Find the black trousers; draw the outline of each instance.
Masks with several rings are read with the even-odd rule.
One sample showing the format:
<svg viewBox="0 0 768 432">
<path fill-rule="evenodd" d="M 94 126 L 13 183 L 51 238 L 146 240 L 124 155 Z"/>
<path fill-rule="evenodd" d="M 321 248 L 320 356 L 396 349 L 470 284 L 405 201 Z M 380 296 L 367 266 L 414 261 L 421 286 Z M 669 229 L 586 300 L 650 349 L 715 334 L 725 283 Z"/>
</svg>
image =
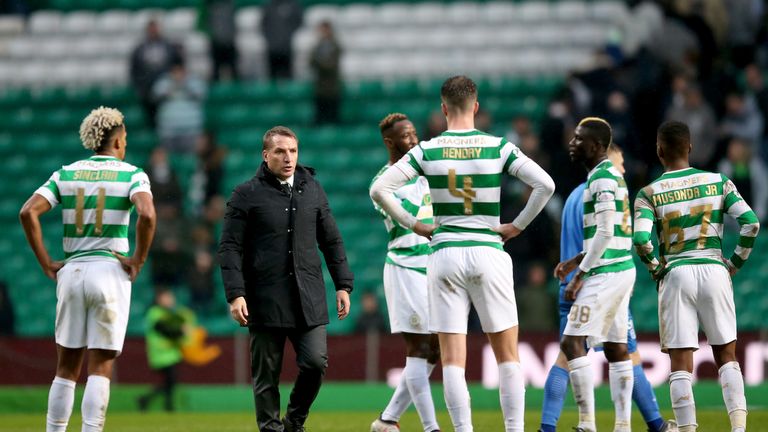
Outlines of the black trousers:
<svg viewBox="0 0 768 432">
<path fill-rule="evenodd" d="M 145 410 L 149 403 L 156 397 L 162 395 L 164 398 L 164 409 L 169 412 L 174 411 L 173 394 L 178 380 L 177 365 L 175 364 L 156 370 L 162 377 L 162 383 L 157 385 L 148 393 L 138 398 L 141 411 Z"/>
<path fill-rule="evenodd" d="M 279 382 L 286 339 L 290 340 L 295 352 L 299 373 L 291 393 L 285 417 L 294 424 L 303 425 L 309 413 L 310 408 L 318 393 L 328 364 L 326 327 L 323 325 L 302 329 L 262 328 L 250 327 L 251 368 L 253 383 L 253 390 L 258 428 L 262 432 L 282 432 L 283 428 L 280 418 L 280 405 Z"/>
<path fill-rule="evenodd" d="M 268 59 L 269 73 L 271 79 L 291 79 L 293 71 L 292 70 L 292 52 L 284 53 L 269 52 L 267 55 Z"/>
</svg>

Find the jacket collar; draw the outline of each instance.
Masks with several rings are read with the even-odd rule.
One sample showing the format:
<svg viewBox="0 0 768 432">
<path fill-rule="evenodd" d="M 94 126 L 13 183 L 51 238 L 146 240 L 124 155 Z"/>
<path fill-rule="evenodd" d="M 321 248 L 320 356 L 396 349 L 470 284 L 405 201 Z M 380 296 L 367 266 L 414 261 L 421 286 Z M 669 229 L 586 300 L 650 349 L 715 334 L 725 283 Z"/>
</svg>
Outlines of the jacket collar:
<svg viewBox="0 0 768 432">
<path fill-rule="evenodd" d="M 294 183 L 293 188 L 302 189 L 298 187 L 307 183 L 308 179 L 315 175 L 315 171 L 313 168 L 304 166 L 299 164 L 296 168 L 294 175 Z M 256 177 L 264 180 L 276 187 L 280 187 L 280 181 L 268 167 L 266 162 L 262 162 L 256 173 Z"/>
</svg>

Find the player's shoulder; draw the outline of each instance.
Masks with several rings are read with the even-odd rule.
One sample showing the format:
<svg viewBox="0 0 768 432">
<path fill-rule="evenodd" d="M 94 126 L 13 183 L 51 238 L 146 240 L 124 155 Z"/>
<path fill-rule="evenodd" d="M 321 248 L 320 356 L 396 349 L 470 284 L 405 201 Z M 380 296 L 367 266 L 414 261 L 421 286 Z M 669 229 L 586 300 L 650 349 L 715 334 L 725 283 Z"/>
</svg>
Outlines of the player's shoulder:
<svg viewBox="0 0 768 432">
<path fill-rule="evenodd" d="M 369 189 L 377 179 L 383 175 L 391 165 L 387 164 L 386 164 L 376 173 L 369 184 Z"/>
</svg>

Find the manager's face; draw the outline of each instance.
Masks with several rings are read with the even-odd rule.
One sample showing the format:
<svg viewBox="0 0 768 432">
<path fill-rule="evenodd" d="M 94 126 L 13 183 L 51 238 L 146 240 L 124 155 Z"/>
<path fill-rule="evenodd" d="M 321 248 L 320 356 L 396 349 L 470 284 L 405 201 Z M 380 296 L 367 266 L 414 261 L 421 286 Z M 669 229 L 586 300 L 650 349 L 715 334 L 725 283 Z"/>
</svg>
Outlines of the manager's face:
<svg viewBox="0 0 768 432">
<path fill-rule="evenodd" d="M 282 135 L 275 135 L 271 137 L 271 142 L 267 149 L 263 150 L 263 157 L 270 171 L 282 180 L 285 180 L 293 175 L 295 171 L 298 157 L 298 144 L 296 139 Z"/>
</svg>

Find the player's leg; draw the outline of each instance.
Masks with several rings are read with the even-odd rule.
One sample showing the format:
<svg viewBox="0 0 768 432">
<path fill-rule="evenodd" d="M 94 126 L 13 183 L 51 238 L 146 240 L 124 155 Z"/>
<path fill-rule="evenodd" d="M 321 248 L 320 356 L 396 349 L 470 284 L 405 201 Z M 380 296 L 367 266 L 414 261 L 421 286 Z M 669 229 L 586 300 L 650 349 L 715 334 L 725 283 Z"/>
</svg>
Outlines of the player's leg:
<svg viewBox="0 0 768 432">
<path fill-rule="evenodd" d="M 719 379 L 722 389 L 724 401 L 730 418 L 732 431 L 743 432 L 746 428 L 747 408 L 744 390 L 743 376 L 735 354 L 736 346 L 736 319 L 731 280 L 727 270 L 721 265 L 705 265 L 695 269 L 697 278 L 701 280 L 699 296 L 702 300 L 700 303 L 699 312 L 702 327 L 712 348 L 715 361 L 719 369 Z"/>
<path fill-rule="evenodd" d="M 735 354 L 736 346 L 736 340 L 724 345 L 713 345 L 712 347 L 715 360 L 719 368 L 719 379 L 722 390 L 724 400 L 730 419 L 732 432 L 742 432 L 746 429 L 747 409 L 744 387 L 743 375 Z"/>
<path fill-rule="evenodd" d="M 557 423 L 561 414 L 569 385 L 569 376 L 567 359 L 561 350 L 555 363 L 550 369 L 545 383 L 540 430 L 542 432 L 555 432 Z M 559 305 L 560 324 L 559 329 L 559 335 L 561 340 L 567 321 L 567 316 L 573 303 L 564 300 L 564 292 L 565 286 L 561 284 L 559 296 L 560 300 Z"/>
<path fill-rule="evenodd" d="M 468 276 L 471 282 L 466 287 L 478 315 L 483 331 L 487 334 L 498 364 L 499 380 L 499 394 L 506 432 L 522 431 L 524 426 L 525 393 L 524 380 L 518 355 L 518 321 L 516 301 L 514 294 L 512 261 L 508 254 L 500 250 L 485 248 L 471 248 L 469 267 L 474 270 Z"/>
<path fill-rule="evenodd" d="M 104 428 L 107 408 L 109 403 L 110 393 L 110 382 L 113 370 L 114 362 L 118 354 L 116 350 L 88 349 L 88 377 L 81 405 L 82 420 L 83 424 L 82 429 L 83 432 L 101 432 Z"/>
<path fill-rule="evenodd" d="M 291 392 L 284 422 L 288 422 L 297 429 L 304 424 L 309 414 L 310 409 L 319 392 L 325 372 L 328 366 L 327 337 L 326 328 L 323 324 L 306 330 L 290 331 L 289 337 L 296 353 L 296 361 L 299 371 L 293 388 Z"/>
<path fill-rule="evenodd" d="M 671 361 L 670 392 L 672 407 L 680 432 L 695 431 L 697 427 L 694 395 L 692 389 L 693 351 L 698 348 L 698 319 L 697 312 L 698 282 L 692 270 L 700 265 L 685 265 L 672 268 L 659 283 L 659 305 L 660 339 L 662 350 L 668 353 Z"/>
<path fill-rule="evenodd" d="M 612 399 L 615 410 L 615 420 L 614 431 L 629 431 L 631 427 L 632 397 L 634 382 L 633 364 L 630 358 L 627 343 L 629 302 L 631 295 L 631 289 L 634 285 L 635 279 L 635 269 L 614 273 L 610 279 L 612 286 L 617 292 L 613 298 L 621 298 L 619 306 L 606 314 L 606 322 L 612 322 L 606 336 L 604 344 L 604 353 L 609 363 L 609 381 Z M 614 304 L 606 296 L 606 304 Z M 610 291 L 606 290 L 606 295 L 614 295 Z"/>
<path fill-rule="evenodd" d="M 429 381 L 429 377 L 440 354 L 437 339 L 437 335 L 425 334 L 403 333 L 406 343 L 406 364 L 403 374 L 411 398 L 421 419 L 424 431 L 428 432 L 440 429 L 437 422 Z"/>
<path fill-rule="evenodd" d="M 249 327 L 250 339 L 251 369 L 257 424 L 260 431 L 278 431 L 282 429 L 282 423 L 280 419 L 280 403 L 279 380 L 282 367 L 286 336 L 285 331 L 278 329 L 262 329 Z"/>
<path fill-rule="evenodd" d="M 487 335 L 497 361 L 499 372 L 499 386 L 500 400 L 505 422 L 505 432 L 522 431 L 524 424 L 525 391 L 523 374 L 519 360 L 518 347 L 518 325 L 503 331 Z"/>
<path fill-rule="evenodd" d="M 85 303 L 83 293 L 83 272 L 80 264 L 70 263 L 63 267 L 57 274 L 57 309 L 55 331 L 55 337 L 57 345 L 57 360 L 56 375 L 50 388 L 46 420 L 46 430 L 50 432 L 66 430 L 73 407 L 76 383 L 82 367 L 87 342 L 86 337 L 86 328 Z"/>
<path fill-rule="evenodd" d="M 628 348 L 633 367 L 634 383 L 632 394 L 632 398 L 642 415 L 650 432 L 666 432 L 677 426 L 673 420 L 665 421 L 661 415 L 657 400 L 652 386 L 645 375 L 640 354 L 636 347 L 636 343 L 629 339 L 628 342 Z"/>
<path fill-rule="evenodd" d="M 468 253 L 467 248 L 444 248 L 436 251 L 429 256 L 427 271 L 429 302 L 429 330 L 438 334 L 441 360 L 443 369 L 444 394 L 447 408 L 456 432 L 468 432 L 473 430 L 472 425 L 470 399 L 465 377 L 467 320 L 470 307 L 470 298 L 465 286 L 464 270 Z"/>
<path fill-rule="evenodd" d="M 73 407 L 75 395 L 75 386 L 83 363 L 85 348 L 66 348 L 57 344 L 57 362 L 56 375 L 49 390 L 48 404 L 46 420 L 46 432 L 61 432 L 66 431 L 68 423 Z"/>
</svg>

